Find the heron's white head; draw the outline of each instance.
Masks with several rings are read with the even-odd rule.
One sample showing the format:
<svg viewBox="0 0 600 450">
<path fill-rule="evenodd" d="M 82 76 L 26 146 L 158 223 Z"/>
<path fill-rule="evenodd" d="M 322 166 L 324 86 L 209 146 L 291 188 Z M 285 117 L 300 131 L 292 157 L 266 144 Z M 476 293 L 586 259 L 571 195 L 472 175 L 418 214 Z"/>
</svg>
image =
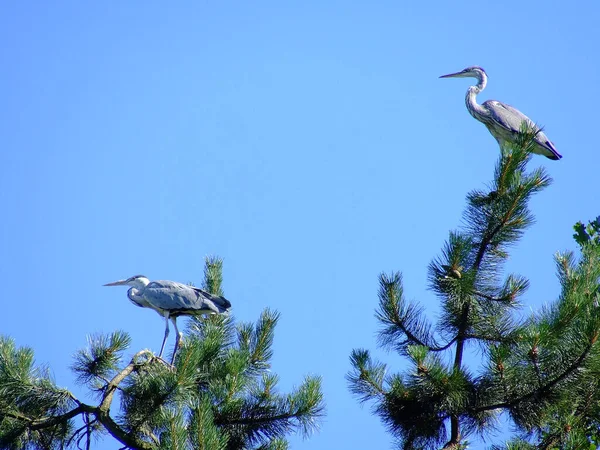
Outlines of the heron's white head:
<svg viewBox="0 0 600 450">
<path fill-rule="evenodd" d="M 148 285 L 150 282 L 148 278 L 142 275 L 137 275 L 124 280 L 120 280 L 113 282 L 105 284 L 104 286 L 122 286 L 127 285 L 139 289 L 141 289 Z"/>
<path fill-rule="evenodd" d="M 459 72 L 449 74 L 438 77 L 441 78 L 450 78 L 469 77 L 476 78 L 480 80 L 488 78 L 484 70 L 484 69 L 478 66 L 470 66 Z"/>
</svg>

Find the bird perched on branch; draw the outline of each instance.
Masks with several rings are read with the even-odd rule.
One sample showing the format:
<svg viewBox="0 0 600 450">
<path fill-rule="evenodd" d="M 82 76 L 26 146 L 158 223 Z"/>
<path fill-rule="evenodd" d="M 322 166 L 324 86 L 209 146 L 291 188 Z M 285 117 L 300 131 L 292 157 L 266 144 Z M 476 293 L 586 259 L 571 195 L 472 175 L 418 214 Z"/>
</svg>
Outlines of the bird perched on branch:
<svg viewBox="0 0 600 450">
<path fill-rule="evenodd" d="M 440 78 L 472 77 L 478 80 L 477 85 L 469 87 L 466 96 L 466 105 L 468 110 L 473 117 L 485 125 L 503 149 L 509 143 L 514 143 L 525 121 L 526 127 L 535 133 L 533 153 L 539 154 L 553 160 L 558 160 L 562 157 L 558 152 L 553 144 L 536 124 L 521 112 L 509 105 L 493 100 L 486 101 L 480 105 L 476 103 L 476 97 L 487 85 L 487 75 L 483 68 L 476 66 L 471 66 L 459 72 L 441 76 Z"/>
<path fill-rule="evenodd" d="M 181 334 L 177 327 L 176 318 L 183 315 L 192 316 L 227 313 L 231 307 L 231 303 L 223 297 L 211 294 L 201 289 L 176 282 L 163 280 L 151 281 L 143 275 L 137 275 L 126 279 L 106 284 L 103 286 L 132 286 L 127 292 L 128 298 L 137 306 L 152 309 L 165 318 L 165 332 L 159 355 L 161 358 L 169 332 L 169 319 L 173 322 L 177 335 L 171 363 L 172 365 L 181 340 Z"/>
</svg>

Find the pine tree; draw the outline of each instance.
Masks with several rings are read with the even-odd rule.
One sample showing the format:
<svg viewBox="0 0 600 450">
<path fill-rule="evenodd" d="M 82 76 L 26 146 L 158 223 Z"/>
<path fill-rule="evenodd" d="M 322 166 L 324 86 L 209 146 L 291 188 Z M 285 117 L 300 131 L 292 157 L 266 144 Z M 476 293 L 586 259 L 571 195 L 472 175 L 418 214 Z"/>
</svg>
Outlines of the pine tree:
<svg viewBox="0 0 600 450">
<path fill-rule="evenodd" d="M 380 275 L 379 304 L 375 315 L 380 325 L 378 340 L 381 347 L 396 351 L 408 359 L 408 367 L 403 373 L 388 373 L 387 365 L 373 359 L 368 350 L 356 349 L 351 353 L 351 369 L 347 376 L 350 389 L 362 402 L 368 401 L 403 449 L 466 448 L 468 436 L 494 431 L 499 413 L 505 412 L 519 432 L 518 438 L 501 448 L 561 448 L 576 449 L 589 448 L 600 432 L 600 347 L 597 342 L 600 331 L 600 218 L 586 227 L 580 223 L 574 228 L 582 250 L 579 259 L 572 253 L 557 254 L 556 261 L 562 291 L 554 303 L 528 318 L 518 318 L 520 300 L 530 284 L 524 276 L 510 274 L 503 277 L 502 266 L 508 257 L 508 249 L 518 241 L 534 219 L 527 205 L 531 197 L 549 186 L 551 180 L 543 169 L 528 171 L 532 134 L 525 132 L 511 150 L 503 151 L 496 166 L 493 180 L 488 190 L 475 190 L 468 194 L 463 228 L 450 233 L 441 253 L 429 266 L 430 289 L 441 299 L 441 316 L 435 325 L 428 320 L 422 307 L 405 299 L 401 273 Z M 467 365 L 464 358 L 467 348 L 479 351 L 479 365 Z"/>
<path fill-rule="evenodd" d="M 82 402 L 67 390 L 55 385 L 48 370 L 35 365 L 33 351 L 28 348 L 17 348 L 11 338 L 0 338 L 0 448 L 13 450 L 82 448 L 90 449 L 94 438 L 108 434 L 126 449 L 203 449 L 210 450 L 247 449 L 282 450 L 288 447 L 286 435 L 298 431 L 306 435 L 317 429 L 324 409 L 320 378 L 308 376 L 288 395 L 277 391 L 278 376 L 270 371 L 274 331 L 280 315 L 276 312 L 266 309 L 255 324 L 248 323 L 235 325 L 232 319 L 226 316 L 212 316 L 204 320 L 190 320 L 183 346 L 179 351 L 174 368 L 167 365 L 148 350 L 138 351 L 129 361 L 123 362 L 123 354 L 130 346 L 130 337 L 121 331 L 91 337 L 87 347 L 77 353 L 72 369 L 77 376 L 77 382 L 87 386 L 98 401 L 91 403 Z M 206 260 L 204 287 L 212 293 L 222 295 L 222 261 L 216 258 Z"/>
</svg>

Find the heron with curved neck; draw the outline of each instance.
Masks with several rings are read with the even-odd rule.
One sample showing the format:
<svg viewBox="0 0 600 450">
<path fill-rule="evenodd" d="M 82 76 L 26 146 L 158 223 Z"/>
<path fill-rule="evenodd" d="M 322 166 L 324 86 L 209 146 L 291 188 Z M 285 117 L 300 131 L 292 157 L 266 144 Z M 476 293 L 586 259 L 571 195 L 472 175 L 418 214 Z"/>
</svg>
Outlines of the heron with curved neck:
<svg viewBox="0 0 600 450">
<path fill-rule="evenodd" d="M 215 295 L 198 288 L 173 281 L 161 280 L 151 281 L 143 275 L 137 275 L 126 279 L 106 284 L 103 286 L 130 286 L 127 295 L 131 302 L 140 307 L 153 309 L 160 315 L 165 318 L 165 333 L 158 358 L 161 358 L 169 333 L 169 319 L 173 323 L 177 336 L 171 364 L 175 362 L 175 356 L 181 342 L 182 336 L 177 327 L 176 319 L 180 316 L 201 316 L 213 314 L 227 314 L 232 304 L 224 297 Z"/>
<path fill-rule="evenodd" d="M 553 160 L 558 160 L 563 157 L 558 152 L 554 145 L 534 122 L 514 107 L 495 100 L 489 100 L 479 105 L 476 100 L 476 96 L 483 91 L 487 83 L 487 75 L 483 68 L 476 66 L 471 66 L 459 72 L 441 76 L 440 78 L 458 78 L 469 77 L 477 79 L 477 84 L 468 88 L 465 101 L 469 113 L 477 120 L 483 123 L 498 142 L 501 148 L 505 148 L 508 144 L 514 144 L 524 124 L 534 135 L 532 152 L 546 157 Z"/>
</svg>

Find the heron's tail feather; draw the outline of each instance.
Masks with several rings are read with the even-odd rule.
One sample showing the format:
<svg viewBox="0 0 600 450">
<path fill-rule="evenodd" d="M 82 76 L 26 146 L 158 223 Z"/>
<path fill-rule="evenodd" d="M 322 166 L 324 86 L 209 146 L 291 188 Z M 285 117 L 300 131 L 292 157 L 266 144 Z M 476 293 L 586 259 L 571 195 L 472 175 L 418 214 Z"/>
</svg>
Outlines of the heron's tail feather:
<svg viewBox="0 0 600 450">
<path fill-rule="evenodd" d="M 224 313 L 228 311 L 231 307 L 231 303 L 225 298 L 221 296 L 214 296 L 211 299 L 215 305 L 219 310 L 219 313 Z"/>
<path fill-rule="evenodd" d="M 196 292 L 199 297 L 204 299 L 206 302 L 211 304 L 210 309 L 220 314 L 224 313 L 231 308 L 231 303 L 227 299 L 222 296 L 218 296 L 198 288 L 193 288 Z"/>
</svg>

